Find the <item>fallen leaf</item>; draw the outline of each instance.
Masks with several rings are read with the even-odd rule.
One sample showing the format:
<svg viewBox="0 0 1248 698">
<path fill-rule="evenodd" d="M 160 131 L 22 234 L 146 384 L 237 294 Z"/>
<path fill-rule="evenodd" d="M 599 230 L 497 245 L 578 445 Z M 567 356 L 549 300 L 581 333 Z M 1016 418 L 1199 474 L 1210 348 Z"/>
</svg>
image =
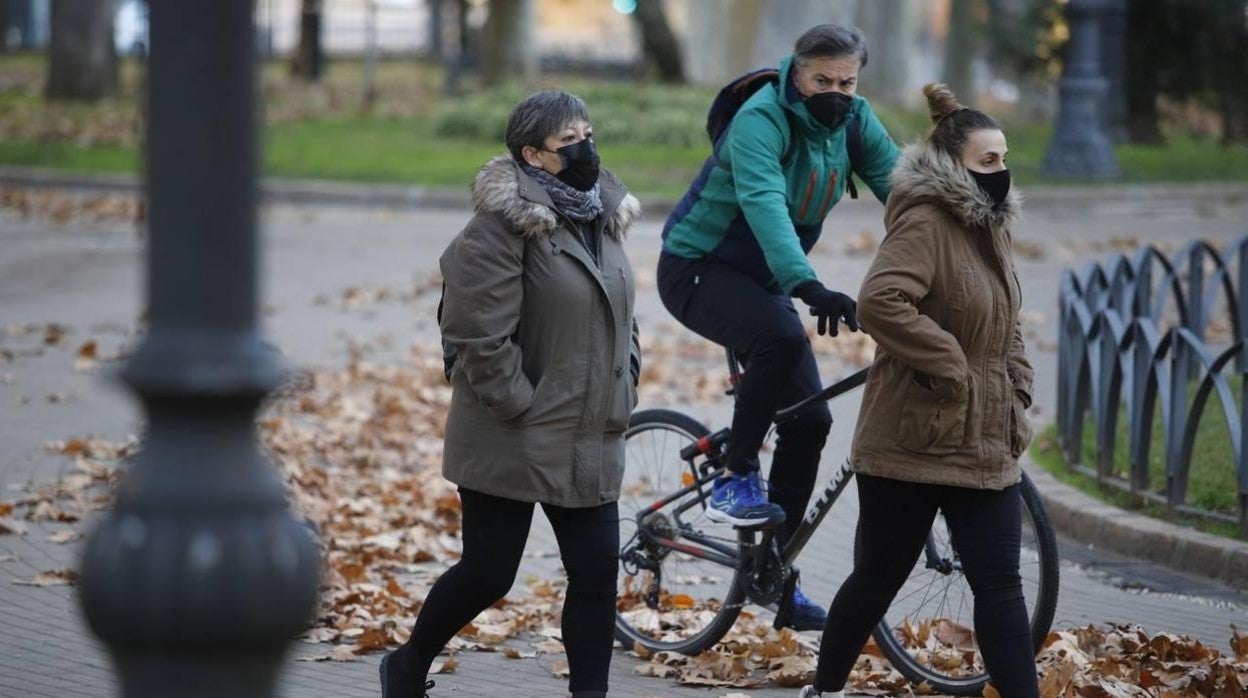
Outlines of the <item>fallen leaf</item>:
<svg viewBox="0 0 1248 698">
<path fill-rule="evenodd" d="M 48 541 L 57 544 L 64 544 L 82 539 L 82 534 L 71 529 L 64 529 L 64 530 L 53 532 L 47 536 Z"/>
<path fill-rule="evenodd" d="M 1233 624 L 1230 625 L 1232 633 L 1230 642 L 1231 648 L 1235 656 L 1237 662 L 1248 662 L 1248 635 L 1240 633 L 1238 628 Z"/>
<path fill-rule="evenodd" d="M 56 346 L 61 343 L 68 331 L 65 326 L 54 323 L 49 323 L 44 328 L 44 336 L 43 340 L 45 345 L 50 346 Z"/>
<path fill-rule="evenodd" d="M 389 637 L 385 630 L 377 628 L 371 628 L 366 630 L 356 638 L 356 646 L 354 650 L 356 654 L 362 654 L 379 651 L 385 649 L 389 644 Z"/>
<path fill-rule="evenodd" d="M 444 659 L 439 659 L 434 661 L 429 671 L 430 674 L 447 674 L 452 673 L 458 668 L 458 658 L 451 656 Z"/>
<path fill-rule="evenodd" d="M 89 371 L 95 368 L 97 364 L 97 343 L 93 340 L 89 340 L 80 346 L 77 351 L 74 366 L 74 370 L 81 372 Z"/>
<path fill-rule="evenodd" d="M 26 586 L 34 586 L 43 587 L 76 585 L 80 576 L 76 571 L 68 569 L 61 569 L 40 573 L 30 580 L 14 580 L 15 584 Z"/>
</svg>

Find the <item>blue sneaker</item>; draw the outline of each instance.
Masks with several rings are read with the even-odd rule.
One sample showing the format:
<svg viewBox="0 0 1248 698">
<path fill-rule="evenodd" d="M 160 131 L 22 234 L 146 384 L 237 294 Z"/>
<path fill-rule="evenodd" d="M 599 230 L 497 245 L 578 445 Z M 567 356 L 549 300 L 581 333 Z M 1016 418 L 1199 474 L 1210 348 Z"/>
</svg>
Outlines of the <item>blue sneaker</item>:
<svg viewBox="0 0 1248 698">
<path fill-rule="evenodd" d="M 790 603 L 789 614 L 783 626 L 800 631 L 823 630 L 826 620 L 826 610 L 805 596 L 799 587 L 795 587 Z"/>
<path fill-rule="evenodd" d="M 777 524 L 784 521 L 785 515 L 782 509 L 776 504 L 769 502 L 762 487 L 759 474 L 755 471 L 744 475 L 730 474 L 715 480 L 712 486 L 712 494 L 706 514 L 710 520 L 737 526 L 756 526 L 766 524 Z"/>
</svg>

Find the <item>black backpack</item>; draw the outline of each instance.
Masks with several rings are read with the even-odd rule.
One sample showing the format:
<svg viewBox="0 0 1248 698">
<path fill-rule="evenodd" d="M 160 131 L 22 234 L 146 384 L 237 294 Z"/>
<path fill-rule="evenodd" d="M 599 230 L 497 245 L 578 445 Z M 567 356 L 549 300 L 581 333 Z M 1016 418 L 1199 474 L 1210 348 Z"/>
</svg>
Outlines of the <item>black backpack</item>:
<svg viewBox="0 0 1248 698">
<path fill-rule="evenodd" d="M 711 158 L 718 164 L 718 153 L 724 137 L 732 120 L 745 102 L 766 84 L 779 84 L 780 74 L 776 68 L 763 68 L 744 74 L 723 87 L 713 101 L 707 116 L 706 130 L 713 146 Z M 847 149 L 850 161 L 850 173 L 847 179 L 847 188 L 852 199 L 858 199 L 858 193 L 852 174 L 862 160 L 862 147 L 860 127 L 852 113 L 845 124 Z M 782 158 L 782 163 L 788 163 L 796 148 L 796 140 L 791 135 L 794 131 L 790 113 L 786 111 L 786 116 L 790 117 L 790 135 L 788 148 Z"/>
</svg>

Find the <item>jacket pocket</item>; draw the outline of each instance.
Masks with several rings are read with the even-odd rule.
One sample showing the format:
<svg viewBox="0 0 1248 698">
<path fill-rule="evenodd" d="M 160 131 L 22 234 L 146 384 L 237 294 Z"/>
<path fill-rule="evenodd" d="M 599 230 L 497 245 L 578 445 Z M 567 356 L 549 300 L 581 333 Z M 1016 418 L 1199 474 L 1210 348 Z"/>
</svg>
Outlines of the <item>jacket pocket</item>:
<svg viewBox="0 0 1248 698">
<path fill-rule="evenodd" d="M 978 288 L 977 272 L 974 266 L 970 264 L 963 264 L 959 268 L 954 279 L 948 302 L 949 310 L 961 312 L 966 310 L 972 297 Z"/>
<path fill-rule="evenodd" d="M 631 376 L 628 371 L 624 370 L 622 380 L 618 378 L 614 384 L 613 396 L 610 409 L 603 430 L 608 433 L 616 433 L 625 431 L 628 427 L 632 412 L 635 408 L 637 403 L 637 393 L 632 384 Z"/>
<path fill-rule="evenodd" d="M 1033 430 L 1021 399 L 1014 395 L 1011 399 L 1010 422 L 1010 448 L 1012 457 L 1019 458 L 1027 449 L 1033 437 Z"/>
<path fill-rule="evenodd" d="M 967 390 L 951 395 L 944 395 L 917 382 L 913 374 L 908 382 L 900 419 L 899 440 L 903 448 L 915 452 L 930 455 L 948 455 L 957 453 L 963 450 L 966 437 L 968 410 L 971 403 L 971 385 Z"/>
</svg>

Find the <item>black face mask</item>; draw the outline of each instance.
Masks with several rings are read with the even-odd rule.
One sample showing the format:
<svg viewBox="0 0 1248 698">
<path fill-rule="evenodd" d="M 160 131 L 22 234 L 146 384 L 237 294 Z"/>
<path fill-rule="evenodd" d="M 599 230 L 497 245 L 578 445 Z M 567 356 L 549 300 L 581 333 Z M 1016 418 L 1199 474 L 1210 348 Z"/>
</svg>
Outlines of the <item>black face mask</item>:
<svg viewBox="0 0 1248 698">
<path fill-rule="evenodd" d="M 805 105 L 815 119 L 828 128 L 834 130 L 842 125 L 851 111 L 853 100 L 851 96 L 840 92 L 832 91 L 815 94 L 805 99 Z"/>
<path fill-rule="evenodd" d="M 1011 184 L 1010 170 L 1007 169 L 989 173 L 984 173 L 968 170 L 982 191 L 987 194 L 994 204 L 994 208 L 999 207 L 1005 200 L 1010 190 Z"/>
<path fill-rule="evenodd" d="M 599 176 L 600 159 L 592 140 L 585 138 L 579 142 L 559 148 L 555 151 L 548 151 L 560 155 L 564 168 L 553 176 L 578 191 L 589 191 L 597 183 Z"/>
</svg>

